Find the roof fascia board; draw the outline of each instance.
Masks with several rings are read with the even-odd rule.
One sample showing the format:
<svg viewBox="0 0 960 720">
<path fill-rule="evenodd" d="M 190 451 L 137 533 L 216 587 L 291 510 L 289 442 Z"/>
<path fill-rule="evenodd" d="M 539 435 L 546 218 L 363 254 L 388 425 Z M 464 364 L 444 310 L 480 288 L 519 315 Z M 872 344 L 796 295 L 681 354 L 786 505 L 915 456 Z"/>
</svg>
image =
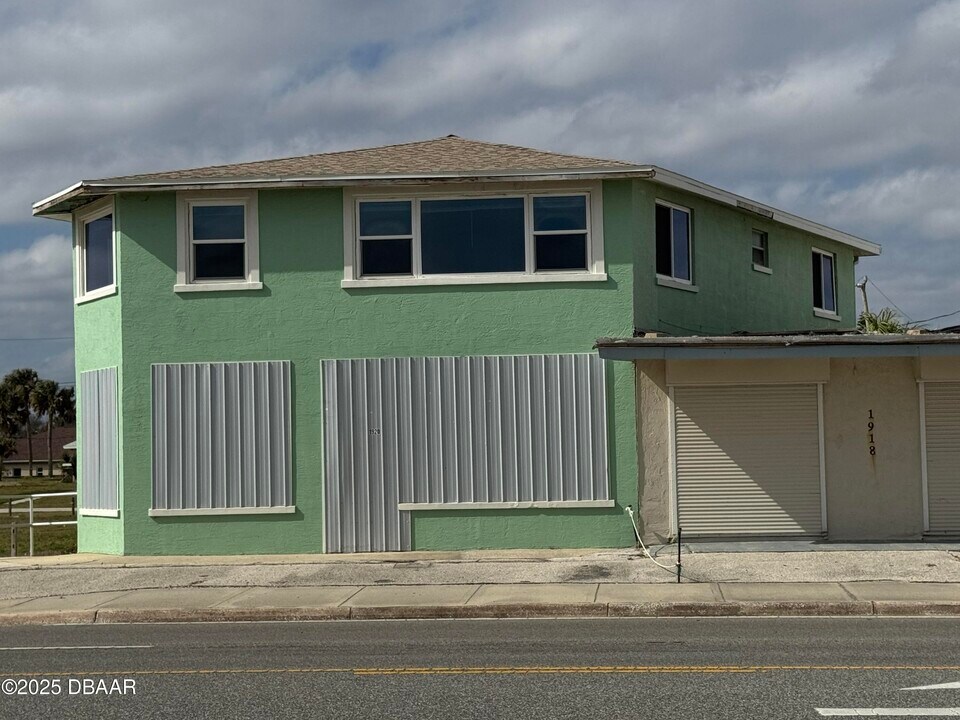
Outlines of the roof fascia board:
<svg viewBox="0 0 960 720">
<path fill-rule="evenodd" d="M 50 214 L 60 203 L 82 195 L 129 192 L 191 190 L 221 190 L 259 188 L 287 188 L 336 187 L 377 184 L 404 184 L 516 181 L 607 179 L 634 177 L 653 177 L 652 169 L 639 168 L 622 168 L 540 171 L 509 171 L 485 173 L 448 173 L 352 175 L 282 178 L 202 179 L 177 181 L 131 182 L 82 181 L 33 205 L 33 216 Z"/>
<path fill-rule="evenodd" d="M 652 181 L 706 198 L 722 204 L 728 205 L 807 232 L 842 243 L 860 250 L 865 255 L 879 255 L 882 250 L 880 245 L 755 201 L 665 169 L 657 166 L 649 166 L 653 172 Z"/>
<path fill-rule="evenodd" d="M 599 347 L 599 355 L 601 359 L 617 361 L 650 360 L 715 360 L 813 358 L 912 357 L 937 356 L 960 357 L 960 345 L 893 345 L 887 346 L 821 345 L 817 346 L 716 348 L 704 347 Z"/>
</svg>

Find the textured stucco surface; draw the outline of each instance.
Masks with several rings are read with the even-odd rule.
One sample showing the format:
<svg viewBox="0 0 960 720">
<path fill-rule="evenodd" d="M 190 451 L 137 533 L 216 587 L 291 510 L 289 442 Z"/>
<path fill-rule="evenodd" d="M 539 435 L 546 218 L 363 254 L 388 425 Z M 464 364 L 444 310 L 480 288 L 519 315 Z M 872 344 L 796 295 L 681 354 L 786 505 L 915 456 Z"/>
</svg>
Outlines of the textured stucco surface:
<svg viewBox="0 0 960 720">
<path fill-rule="evenodd" d="M 132 554 L 316 552 L 322 549 L 321 358 L 586 352 L 600 335 L 627 335 L 631 332 L 632 242 L 622 202 L 630 199 L 629 183 L 620 181 L 626 191 L 606 193 L 605 248 L 609 280 L 603 283 L 343 290 L 342 195 L 338 189 L 259 192 L 261 291 L 174 294 L 176 262 L 175 198 L 173 194 L 130 194 L 117 199 L 126 219 L 123 235 L 123 312 L 125 493 L 124 502 L 125 552 Z M 295 515 L 149 518 L 151 474 L 150 421 L 150 364 L 161 362 L 191 362 L 214 360 L 291 360 L 293 368 Z M 414 518 L 415 547 L 629 546 L 631 532 L 620 507 L 602 511 L 558 510 L 513 515 L 492 511 L 422 514 Z M 612 368 L 615 384 L 612 474 L 617 500 L 626 488 L 635 497 L 636 471 L 633 375 L 625 368 Z"/>
<path fill-rule="evenodd" d="M 664 361 L 651 360 L 635 362 L 638 405 L 638 454 L 641 473 L 639 514 L 637 521 L 645 542 L 661 543 L 672 536 L 672 504 L 669 400 Z"/>
<path fill-rule="evenodd" d="M 732 332 L 817 329 L 832 330 L 855 327 L 854 255 L 851 248 L 723 205 L 650 182 L 636 182 L 634 210 L 637 236 L 650 239 L 638 246 L 638 268 L 635 292 L 636 327 L 642 330 L 655 330 L 676 335 L 709 334 L 727 334 Z M 693 277 L 698 293 L 657 285 L 655 272 L 654 213 L 657 199 L 684 206 L 692 209 Z M 813 247 L 838 254 L 836 271 L 839 321 L 817 317 L 813 311 L 811 252 Z M 752 266 L 752 229 L 768 232 L 770 275 L 756 271 Z"/>
<path fill-rule="evenodd" d="M 923 532 L 919 400 L 915 361 L 911 358 L 878 358 L 840 359 L 831 360 L 831 380 L 824 388 L 824 426 L 827 480 L 828 533 L 831 538 L 859 540 L 919 538 Z M 875 455 L 869 454 L 869 410 L 873 411 Z"/>
<path fill-rule="evenodd" d="M 82 550 L 134 554 L 212 554 L 317 552 L 322 550 L 322 405 L 319 363 L 321 358 L 587 352 L 599 336 L 630 337 L 635 326 L 677 333 L 838 326 L 812 315 L 809 247 L 839 248 L 738 212 L 643 181 L 615 180 L 603 182 L 606 282 L 343 289 L 342 192 L 337 189 L 261 190 L 259 194 L 261 291 L 176 294 L 176 206 L 174 193 L 129 193 L 117 197 L 118 271 L 125 293 L 77 307 L 77 370 L 119 364 L 121 384 L 122 486 L 120 520 L 87 517 L 80 524 Z M 150 367 L 152 363 L 289 359 L 293 368 L 293 460 L 296 513 L 290 515 L 151 518 Z M 639 502 L 663 504 L 667 461 L 657 458 L 667 443 L 665 424 L 647 427 L 654 454 L 639 457 L 645 471 L 638 472 L 636 371 L 626 362 L 610 365 L 610 470 L 615 509 L 417 512 L 412 516 L 414 549 L 629 546 L 634 540 L 622 506 Z M 658 196 L 694 208 L 696 294 L 656 286 L 652 214 Z M 769 230 L 774 276 L 759 274 L 750 268 L 750 228 Z M 852 253 L 842 250 L 838 268 L 841 315 L 853 322 Z M 640 398 L 642 418 L 661 412 L 665 394 L 654 382 Z M 637 487 L 644 479 L 659 478 L 648 488 Z"/>
<path fill-rule="evenodd" d="M 76 305 L 74 313 L 75 351 L 75 363 L 78 379 L 81 372 L 114 366 L 118 367 L 118 402 L 122 403 L 123 384 L 121 302 L 118 294 Z M 124 553 L 124 536 L 122 512 L 120 518 L 78 516 L 78 552 Z M 118 497 L 122 509 L 124 494 L 123 449 L 121 441 L 120 446 L 121 459 L 119 471 L 120 486 Z M 83 431 L 82 413 L 77 411 L 78 447 L 81 441 Z M 121 216 L 115 211 L 115 228 L 122 234 Z M 124 422 L 122 410 L 117 421 L 122 437 Z M 78 410 L 83 402 L 78 381 L 77 386 L 77 398 Z M 84 477 L 77 478 L 79 490 L 82 494 Z M 119 268 L 115 265 L 118 288 L 121 282 Z M 117 238 L 117 257 L 123 243 Z"/>
</svg>

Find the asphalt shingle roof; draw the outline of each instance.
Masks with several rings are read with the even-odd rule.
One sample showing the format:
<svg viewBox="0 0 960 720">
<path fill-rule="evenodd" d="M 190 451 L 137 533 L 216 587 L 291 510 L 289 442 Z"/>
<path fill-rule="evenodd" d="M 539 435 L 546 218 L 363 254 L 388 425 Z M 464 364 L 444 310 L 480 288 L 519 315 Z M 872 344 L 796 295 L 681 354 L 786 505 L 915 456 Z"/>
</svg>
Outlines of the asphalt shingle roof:
<svg viewBox="0 0 960 720">
<path fill-rule="evenodd" d="M 287 158 L 109 178 L 96 182 L 116 182 L 120 183 L 259 178 L 305 178 L 309 177 L 463 173 L 478 171 L 522 171 L 603 169 L 623 169 L 637 167 L 631 163 L 535 150 L 517 146 L 464 139 L 453 135 L 432 140 Z"/>
<path fill-rule="evenodd" d="M 53 433 L 53 461 L 59 461 L 64 453 L 63 446 L 76 440 L 76 426 L 55 426 Z M 47 436 L 45 428 L 34 434 L 32 438 L 34 463 L 47 462 Z M 17 439 L 14 454 L 4 460 L 6 462 L 27 462 L 29 457 L 27 439 L 23 437 Z"/>
</svg>

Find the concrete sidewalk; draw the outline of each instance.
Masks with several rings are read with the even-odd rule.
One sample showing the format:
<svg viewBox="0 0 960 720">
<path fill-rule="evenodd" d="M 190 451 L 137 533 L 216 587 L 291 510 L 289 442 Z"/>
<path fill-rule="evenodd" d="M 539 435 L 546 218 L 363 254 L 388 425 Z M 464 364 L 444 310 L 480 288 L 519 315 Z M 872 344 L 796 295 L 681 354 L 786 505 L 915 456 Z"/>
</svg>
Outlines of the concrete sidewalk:
<svg viewBox="0 0 960 720">
<path fill-rule="evenodd" d="M 823 552 L 692 552 L 683 556 L 685 578 L 683 582 L 636 551 L 530 551 L 348 555 L 191 557 L 121 557 L 80 555 L 45 558 L 0 559 L 0 624 L 378 618 L 480 617 L 798 615 L 960 615 L 960 549 L 918 545 L 903 549 L 852 549 Z"/>
</svg>

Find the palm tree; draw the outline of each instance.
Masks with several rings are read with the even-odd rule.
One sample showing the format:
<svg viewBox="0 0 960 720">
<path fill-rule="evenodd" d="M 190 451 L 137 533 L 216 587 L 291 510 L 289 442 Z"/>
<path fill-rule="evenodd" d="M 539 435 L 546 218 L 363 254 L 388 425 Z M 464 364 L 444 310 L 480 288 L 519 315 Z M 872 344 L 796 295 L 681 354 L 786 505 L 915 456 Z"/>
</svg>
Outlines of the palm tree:
<svg viewBox="0 0 960 720">
<path fill-rule="evenodd" d="M 75 391 L 73 387 L 60 387 L 54 399 L 52 410 L 52 420 L 59 426 L 71 425 L 75 423 L 76 416 L 75 395 Z M 68 482 L 70 478 L 64 476 L 64 482 Z M 75 477 L 75 469 L 74 468 L 73 473 Z"/>
<path fill-rule="evenodd" d="M 55 420 L 54 408 L 60 388 L 57 382 L 52 380 L 39 380 L 31 392 L 29 399 L 31 409 L 38 417 L 46 417 L 47 441 L 47 477 L 51 478 L 53 474 L 53 432 Z"/>
<path fill-rule="evenodd" d="M 11 406 L 10 411 L 18 426 L 25 429 L 28 446 L 28 476 L 32 477 L 33 472 L 33 454 L 31 424 L 31 411 L 30 396 L 39 379 L 37 372 L 28 368 L 20 368 L 12 371 L 4 377 L 2 384 L 7 386 L 8 400 Z"/>
<path fill-rule="evenodd" d="M 15 405 L 11 389 L 7 384 L 0 382 L 0 478 L 3 478 L 3 464 L 5 459 L 14 453 L 16 446 L 15 436 L 19 429 L 19 420 L 15 411 Z"/>
</svg>

